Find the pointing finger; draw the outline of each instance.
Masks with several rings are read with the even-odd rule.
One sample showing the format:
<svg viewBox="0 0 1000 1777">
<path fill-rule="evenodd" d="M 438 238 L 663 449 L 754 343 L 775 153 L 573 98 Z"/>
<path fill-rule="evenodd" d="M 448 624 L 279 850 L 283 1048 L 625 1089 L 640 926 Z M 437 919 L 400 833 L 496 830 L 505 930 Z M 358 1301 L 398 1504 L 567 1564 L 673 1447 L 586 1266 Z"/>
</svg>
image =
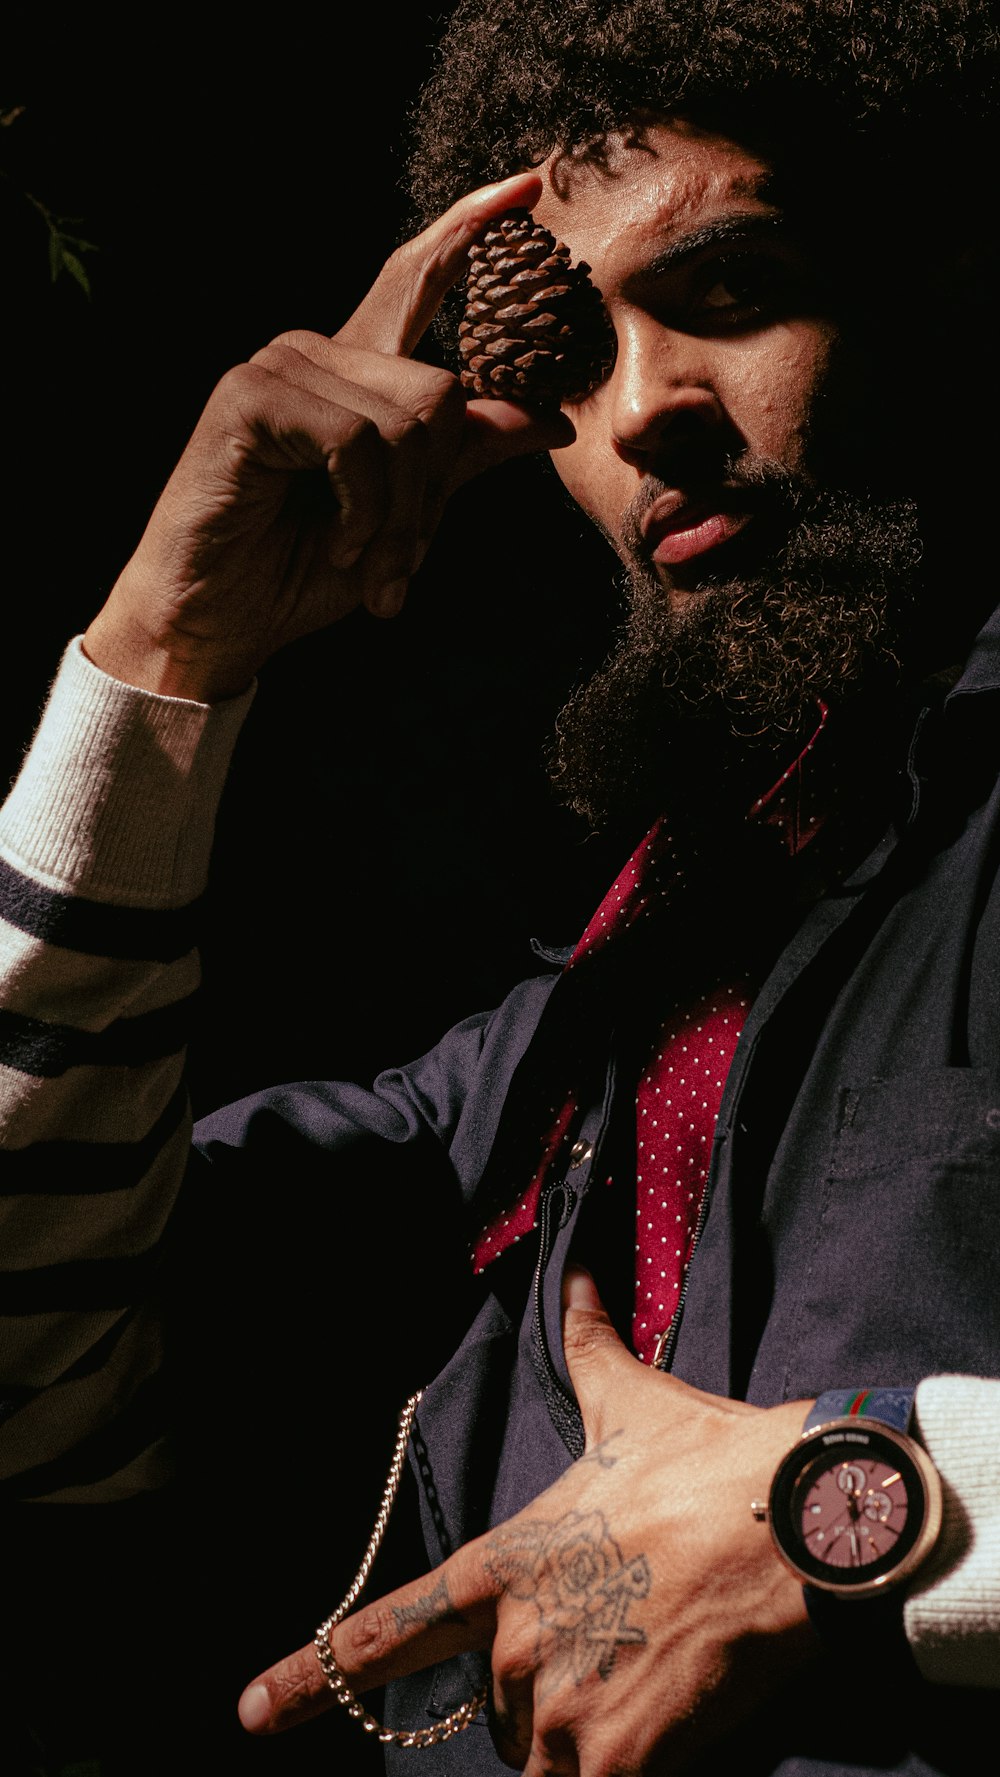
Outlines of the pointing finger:
<svg viewBox="0 0 1000 1777">
<path fill-rule="evenodd" d="M 488 222 L 511 208 L 530 207 L 541 194 L 541 179 L 529 171 L 466 195 L 417 237 L 405 242 L 393 254 L 351 318 L 334 337 L 343 344 L 387 354 L 409 356 L 426 331 L 449 288 L 457 281 L 466 267 L 468 249 Z"/>
<path fill-rule="evenodd" d="M 347 1617 L 330 1635 L 330 1649 L 350 1689 L 361 1693 L 464 1652 L 489 1646 L 495 1633 L 497 1582 L 487 1569 L 476 1541 L 459 1550 L 437 1571 L 392 1593 Z M 242 1725 L 253 1733 L 276 1733 L 322 1713 L 335 1701 L 318 1661 L 315 1645 L 309 1644 L 267 1670 L 249 1685 L 238 1703 Z"/>
</svg>

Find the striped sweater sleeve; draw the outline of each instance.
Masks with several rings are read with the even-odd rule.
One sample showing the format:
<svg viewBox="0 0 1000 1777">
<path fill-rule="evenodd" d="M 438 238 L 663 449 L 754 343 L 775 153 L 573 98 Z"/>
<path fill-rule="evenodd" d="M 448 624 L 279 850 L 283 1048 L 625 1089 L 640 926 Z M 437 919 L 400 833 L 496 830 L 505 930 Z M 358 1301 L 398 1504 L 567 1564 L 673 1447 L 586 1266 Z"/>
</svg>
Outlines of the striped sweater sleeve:
<svg viewBox="0 0 1000 1777">
<path fill-rule="evenodd" d="M 218 801 L 234 744 L 252 694 L 212 707 L 141 692 L 107 677 L 88 661 L 77 640 L 65 655 L 35 739 L 0 818 L 0 1497 L 76 1502 L 121 1500 L 161 1484 L 169 1469 L 160 1398 L 161 1328 L 157 1299 L 159 1254 L 189 1153 L 190 1119 L 183 1078 L 183 1052 L 200 978 L 195 939 Z"/>
</svg>

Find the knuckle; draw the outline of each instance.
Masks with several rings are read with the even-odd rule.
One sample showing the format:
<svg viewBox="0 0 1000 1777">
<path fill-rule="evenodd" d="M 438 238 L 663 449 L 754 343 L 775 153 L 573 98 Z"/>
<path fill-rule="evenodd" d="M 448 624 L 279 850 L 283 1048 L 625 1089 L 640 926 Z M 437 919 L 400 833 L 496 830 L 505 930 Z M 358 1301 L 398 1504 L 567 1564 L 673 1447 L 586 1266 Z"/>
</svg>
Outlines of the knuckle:
<svg viewBox="0 0 1000 1777">
<path fill-rule="evenodd" d="M 253 355 L 250 360 L 251 365 L 261 366 L 278 375 L 300 371 L 304 360 L 315 367 L 328 369 L 333 366 L 334 352 L 330 342 L 318 334 L 299 329 L 288 331 L 277 336 Z"/>
<path fill-rule="evenodd" d="M 222 448 L 227 454 L 234 448 L 238 455 L 248 438 L 255 436 L 261 427 L 268 429 L 281 405 L 281 382 L 264 366 L 248 362 L 231 367 L 219 380 L 199 422 L 198 436 L 214 448 Z"/>
<path fill-rule="evenodd" d="M 428 387 L 436 418 L 447 426 L 458 426 L 464 419 L 467 405 L 466 396 L 457 377 L 447 370 L 435 369 L 429 379 Z"/>
<path fill-rule="evenodd" d="M 397 246 L 390 255 L 386 263 L 386 269 L 392 272 L 400 272 L 411 275 L 415 267 L 420 264 L 425 247 L 420 236 L 409 238 Z"/>
<path fill-rule="evenodd" d="M 258 397 L 263 390 L 271 386 L 272 376 L 262 364 L 252 360 L 232 367 L 221 378 L 214 393 L 216 401 L 222 404 L 230 403 L 239 407 L 249 398 Z"/>
<path fill-rule="evenodd" d="M 287 348 L 299 354 L 314 356 L 330 343 L 320 334 L 304 329 L 291 329 L 276 336 L 270 343 L 271 348 Z"/>
<path fill-rule="evenodd" d="M 343 412 L 331 458 L 338 460 L 340 466 L 349 466 L 351 462 L 359 457 L 368 457 L 373 449 L 377 447 L 380 439 L 379 427 L 366 415 Z"/>
<path fill-rule="evenodd" d="M 394 446 L 411 456 L 419 454 L 427 445 L 427 428 L 420 417 L 411 413 L 401 413 L 389 423 L 388 434 Z"/>
<path fill-rule="evenodd" d="M 433 287 L 441 253 L 430 251 L 427 238 L 419 236 L 404 242 L 394 250 L 387 263 L 386 270 L 391 280 L 406 296 L 409 303 L 420 306 Z"/>
<path fill-rule="evenodd" d="M 390 1609 L 379 1600 L 344 1624 L 338 1637 L 347 1645 L 349 1663 L 367 1666 L 383 1660 L 391 1653 L 398 1639 L 395 1622 Z"/>
<path fill-rule="evenodd" d="M 280 370 L 285 356 L 279 342 L 275 341 L 270 343 L 257 351 L 249 360 L 250 366 L 267 370 L 273 373 Z"/>
<path fill-rule="evenodd" d="M 492 1669 L 495 1681 L 502 1691 L 533 1678 L 538 1662 L 537 1636 L 533 1633 L 531 1624 L 526 1622 L 513 1628 L 505 1626 L 503 1632 L 495 1638 L 492 1656 Z"/>
<path fill-rule="evenodd" d="M 274 1711 L 279 1718 L 295 1713 L 298 1706 L 314 1694 L 317 1688 L 316 1679 L 317 1663 L 302 1652 L 286 1660 L 280 1668 L 273 1670 L 268 1677 L 268 1687 Z"/>
<path fill-rule="evenodd" d="M 609 1324 L 605 1314 L 579 1308 L 567 1316 L 564 1329 L 564 1350 L 576 1360 L 585 1362 L 606 1352 L 609 1342 Z"/>
</svg>

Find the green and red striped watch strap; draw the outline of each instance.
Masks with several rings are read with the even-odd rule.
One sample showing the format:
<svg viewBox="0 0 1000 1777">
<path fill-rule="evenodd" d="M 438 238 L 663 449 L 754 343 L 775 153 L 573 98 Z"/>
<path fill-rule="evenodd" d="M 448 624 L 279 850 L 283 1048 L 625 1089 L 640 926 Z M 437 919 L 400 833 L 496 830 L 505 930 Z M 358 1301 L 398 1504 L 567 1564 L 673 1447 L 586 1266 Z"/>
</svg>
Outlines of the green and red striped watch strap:
<svg viewBox="0 0 1000 1777">
<path fill-rule="evenodd" d="M 818 1399 L 806 1417 L 803 1430 L 808 1431 L 830 1420 L 853 1417 L 884 1423 L 901 1432 L 906 1432 L 912 1415 L 915 1390 L 895 1388 L 856 1389 L 825 1391 Z"/>
</svg>

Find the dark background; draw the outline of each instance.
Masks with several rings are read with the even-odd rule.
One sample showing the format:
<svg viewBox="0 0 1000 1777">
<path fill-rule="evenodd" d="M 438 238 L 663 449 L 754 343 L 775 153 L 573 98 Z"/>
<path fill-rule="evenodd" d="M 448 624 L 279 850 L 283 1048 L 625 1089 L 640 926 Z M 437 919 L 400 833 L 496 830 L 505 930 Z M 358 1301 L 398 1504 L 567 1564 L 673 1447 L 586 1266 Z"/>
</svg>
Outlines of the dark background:
<svg viewBox="0 0 1000 1777">
<path fill-rule="evenodd" d="M 362 295 L 404 230 L 405 114 L 427 67 L 439 20 L 416 11 L 353 16 L 350 53 L 338 28 L 270 20 L 266 37 L 213 47 L 164 14 L 143 43 L 65 25 L 4 60 L 0 107 L 25 109 L 0 132 L 0 254 L 5 326 L 2 358 L 4 691 L 0 706 L 0 781 L 13 777 L 66 640 L 85 626 L 114 582 L 217 377 L 289 326 L 333 331 Z M 599 896 L 612 861 L 552 804 L 540 757 L 557 703 L 606 647 L 610 554 L 566 499 L 545 460 L 502 469 L 459 495 L 398 620 L 385 626 L 363 613 L 270 664 L 239 746 L 222 814 L 204 927 L 205 994 L 191 1077 L 198 1112 L 281 1078 L 369 1076 L 428 1047 L 451 1021 L 493 1003 L 534 964 L 527 939 L 571 940 Z M 305 1638 L 348 1584 L 374 1514 L 400 1399 L 397 1378 L 367 1372 L 352 1341 L 370 1321 L 369 1252 L 361 1244 L 331 1310 L 330 1342 L 298 1395 L 244 1373 L 235 1391 L 205 1365 L 224 1410 L 217 1426 L 211 1391 L 201 1405 L 217 1468 L 181 1507 L 30 1509 L 6 1543 L 1 1759 L 4 1776 L 145 1777 L 146 1772 L 366 1770 L 375 1752 L 344 1717 L 277 1745 L 254 1745 L 234 1728 L 234 1696 L 252 1673 Z M 66 272 L 51 282 L 46 222 L 28 193 L 82 241 L 90 298 Z M 293 1181 L 279 1179 L 266 1213 L 294 1260 Z M 308 1471 L 313 1416 L 338 1447 L 328 1474 Z M 239 1428 L 253 1449 L 221 1453 L 231 1399 L 252 1403 Z M 287 1326 L 287 1297 L 264 1269 L 264 1313 Z M 217 1295 L 231 1347 L 240 1345 L 222 1264 Z M 275 1368 L 257 1328 L 256 1359 Z"/>
<path fill-rule="evenodd" d="M 206 1008 L 192 1076 L 200 1111 L 279 1077 L 359 1076 L 419 1052 L 452 1020 L 491 1003 L 530 966 L 527 936 L 572 937 L 606 869 L 571 818 L 555 811 L 540 760 L 557 703 L 604 646 L 610 555 L 570 505 L 546 460 L 502 469 L 458 496 L 399 621 L 386 625 L 364 614 L 293 649 L 266 669 L 238 754 L 224 811 L 205 938 Z M 12 776 L 66 637 L 86 626 L 140 536 L 146 517 L 218 376 L 288 326 L 332 331 L 359 299 L 405 228 L 405 112 L 427 67 L 437 23 L 421 11 L 393 17 L 389 57 L 382 27 L 353 16 L 361 50 L 347 62 L 333 26 L 292 44 L 191 55 L 187 44 L 158 43 L 140 78 L 118 79 L 81 43 L 79 79 L 66 79 L 73 52 L 5 71 L 4 104 L 25 109 L 0 135 L 7 322 L 3 405 L 7 666 L 0 732 L 0 774 Z M 98 250 L 81 254 L 93 286 L 89 301 L 67 273 L 50 283 L 45 222 L 22 195 L 28 190 Z"/>
</svg>

